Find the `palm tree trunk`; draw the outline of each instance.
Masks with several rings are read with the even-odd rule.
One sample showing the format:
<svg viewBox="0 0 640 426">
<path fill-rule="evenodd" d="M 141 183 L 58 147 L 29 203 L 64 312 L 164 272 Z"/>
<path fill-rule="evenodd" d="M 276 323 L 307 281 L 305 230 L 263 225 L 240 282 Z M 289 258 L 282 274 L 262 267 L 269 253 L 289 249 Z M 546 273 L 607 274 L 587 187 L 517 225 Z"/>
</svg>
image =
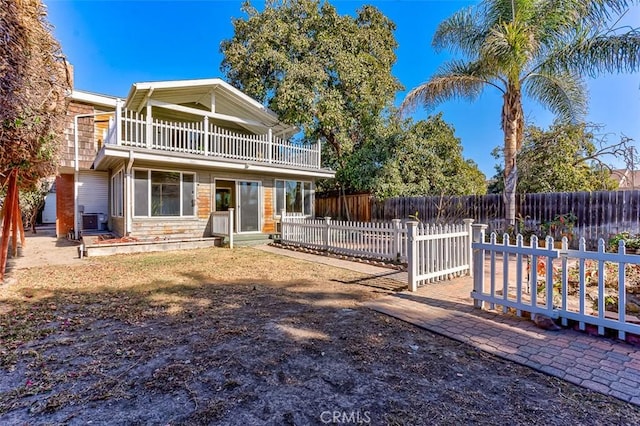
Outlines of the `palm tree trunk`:
<svg viewBox="0 0 640 426">
<path fill-rule="evenodd" d="M 510 84 L 507 91 L 503 96 L 502 127 L 504 134 L 504 177 L 505 187 L 504 191 L 505 217 L 508 226 L 515 226 L 516 206 L 517 171 L 516 158 L 518 150 L 522 144 L 523 136 L 524 120 L 523 116 L 520 89 Z"/>
</svg>

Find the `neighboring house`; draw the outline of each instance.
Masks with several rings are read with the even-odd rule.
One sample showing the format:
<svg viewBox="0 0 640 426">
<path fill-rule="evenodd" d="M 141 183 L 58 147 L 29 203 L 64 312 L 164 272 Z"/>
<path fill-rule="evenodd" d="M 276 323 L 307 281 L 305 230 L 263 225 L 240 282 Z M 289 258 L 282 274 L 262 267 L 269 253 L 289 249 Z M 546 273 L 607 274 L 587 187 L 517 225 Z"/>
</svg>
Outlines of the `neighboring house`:
<svg viewBox="0 0 640 426">
<path fill-rule="evenodd" d="M 314 183 L 316 179 L 334 177 L 334 171 L 321 168 L 320 145 L 305 146 L 289 141 L 298 129 L 280 122 L 273 112 L 220 79 L 135 83 L 125 100 L 74 90 L 71 96 L 65 135 L 66 145 L 56 181 L 58 236 L 104 228 L 122 236 L 130 236 L 142 239 L 203 237 L 211 235 L 211 213 L 235 208 L 235 233 L 274 233 L 281 210 L 309 215 L 314 215 Z"/>
<path fill-rule="evenodd" d="M 618 169 L 611 171 L 611 176 L 618 184 L 618 189 L 623 190 L 632 190 L 640 188 L 640 170 Z"/>
</svg>

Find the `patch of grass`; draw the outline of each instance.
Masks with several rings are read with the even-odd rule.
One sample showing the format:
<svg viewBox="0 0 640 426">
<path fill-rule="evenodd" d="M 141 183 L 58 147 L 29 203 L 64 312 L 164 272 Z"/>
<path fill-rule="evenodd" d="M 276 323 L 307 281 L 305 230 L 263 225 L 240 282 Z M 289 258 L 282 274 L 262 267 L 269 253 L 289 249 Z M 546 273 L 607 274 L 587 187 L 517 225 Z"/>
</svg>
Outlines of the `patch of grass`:
<svg viewBox="0 0 640 426">
<path fill-rule="evenodd" d="M 370 280 L 366 275 L 244 248 L 233 250 L 214 248 L 180 252 L 141 254 L 93 259 L 75 266 L 55 266 L 16 271 L 18 283 L 0 288 L 0 424 L 5 419 L 21 423 L 65 423 L 81 414 L 97 423 L 144 423 L 150 421 L 166 424 L 317 424 L 324 409 L 370 410 L 372 424 L 455 423 L 486 420 L 489 411 L 493 422 L 556 424 L 570 423 L 640 423 L 640 409 L 511 364 L 362 307 L 359 303 L 394 291 L 383 279 Z M 532 407 L 526 413 L 517 407 Z"/>
</svg>

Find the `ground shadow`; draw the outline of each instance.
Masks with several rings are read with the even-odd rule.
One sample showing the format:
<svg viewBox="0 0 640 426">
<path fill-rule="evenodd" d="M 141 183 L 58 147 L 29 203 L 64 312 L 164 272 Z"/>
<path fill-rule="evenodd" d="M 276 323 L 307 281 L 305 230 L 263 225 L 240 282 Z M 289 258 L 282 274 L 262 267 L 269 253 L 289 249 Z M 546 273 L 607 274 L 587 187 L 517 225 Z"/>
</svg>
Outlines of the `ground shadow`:
<svg viewBox="0 0 640 426">
<path fill-rule="evenodd" d="M 255 253 L 203 251 L 191 254 L 139 255 L 74 268 L 73 278 L 60 269 L 31 271 L 34 280 L 53 274 L 81 282 L 107 274 L 129 277 L 130 258 L 146 266 L 147 279 L 125 289 L 106 284 L 78 289 L 38 290 L 39 282 L 22 282 L 15 298 L 1 296 L 0 339 L 3 343 L 0 367 L 0 423 L 54 423 L 237 424 L 322 424 L 328 412 L 355 413 L 374 424 L 482 423 L 486 422 L 541 423 L 640 422 L 640 409 L 483 354 L 471 347 L 435 335 L 365 308 L 360 303 L 375 297 L 371 289 L 356 282 L 347 272 L 309 268 L 308 264 L 282 272 L 277 279 L 259 278 Z M 231 261 L 234 268 L 254 269 L 256 278 L 218 279 L 206 270 L 228 268 Z M 177 258 L 183 270 L 175 275 L 164 274 L 161 265 L 170 255 Z M 206 268 L 198 269 L 194 261 L 204 255 L 212 255 Z M 260 267 L 277 267 L 267 258 Z"/>
</svg>

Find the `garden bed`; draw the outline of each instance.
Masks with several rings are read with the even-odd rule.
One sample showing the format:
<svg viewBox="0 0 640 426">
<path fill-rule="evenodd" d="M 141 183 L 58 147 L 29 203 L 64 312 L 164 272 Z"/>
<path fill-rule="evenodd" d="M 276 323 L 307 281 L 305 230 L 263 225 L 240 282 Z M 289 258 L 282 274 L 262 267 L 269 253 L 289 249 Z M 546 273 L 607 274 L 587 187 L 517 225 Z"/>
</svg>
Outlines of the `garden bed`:
<svg viewBox="0 0 640 426">
<path fill-rule="evenodd" d="M 83 250 L 82 256 L 91 257 L 107 256 L 117 254 L 125 254 L 151 252 L 180 250 L 212 247 L 221 245 L 222 241 L 220 237 L 197 238 L 181 239 L 149 239 L 145 240 L 129 237 L 121 237 L 105 238 L 101 236 L 83 238 L 83 241 L 87 240 L 79 250 Z"/>
</svg>

